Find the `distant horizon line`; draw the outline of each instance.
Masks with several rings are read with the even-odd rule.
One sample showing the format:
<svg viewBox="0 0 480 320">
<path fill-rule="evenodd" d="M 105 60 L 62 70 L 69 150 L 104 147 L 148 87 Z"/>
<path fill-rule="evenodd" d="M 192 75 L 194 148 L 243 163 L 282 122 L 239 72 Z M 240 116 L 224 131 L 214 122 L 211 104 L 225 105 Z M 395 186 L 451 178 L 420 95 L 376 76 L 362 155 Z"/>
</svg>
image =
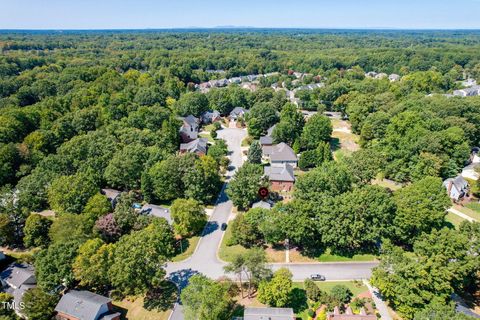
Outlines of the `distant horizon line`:
<svg viewBox="0 0 480 320">
<path fill-rule="evenodd" d="M 11 31 L 55 31 L 59 32 L 64 31 L 160 31 L 183 30 L 339 30 L 346 31 L 353 30 L 360 31 L 364 30 L 389 31 L 480 31 L 480 27 L 470 28 L 414 28 L 392 27 L 266 27 L 244 26 L 222 26 L 206 27 L 191 26 L 187 27 L 179 27 L 137 28 L 0 28 L 0 32 Z"/>
</svg>

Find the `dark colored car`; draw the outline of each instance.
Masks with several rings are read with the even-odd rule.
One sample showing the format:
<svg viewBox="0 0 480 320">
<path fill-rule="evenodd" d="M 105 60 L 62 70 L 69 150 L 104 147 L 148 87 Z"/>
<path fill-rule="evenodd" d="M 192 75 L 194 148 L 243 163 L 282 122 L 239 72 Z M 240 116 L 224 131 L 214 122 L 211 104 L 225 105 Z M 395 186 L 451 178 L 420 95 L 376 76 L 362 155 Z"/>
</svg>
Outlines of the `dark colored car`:
<svg viewBox="0 0 480 320">
<path fill-rule="evenodd" d="M 325 276 L 318 274 L 313 274 L 310 276 L 311 280 L 318 281 L 324 281 L 326 280 Z"/>
<path fill-rule="evenodd" d="M 221 228 L 222 231 L 225 231 L 227 228 L 227 224 L 226 223 L 222 223 Z"/>
</svg>

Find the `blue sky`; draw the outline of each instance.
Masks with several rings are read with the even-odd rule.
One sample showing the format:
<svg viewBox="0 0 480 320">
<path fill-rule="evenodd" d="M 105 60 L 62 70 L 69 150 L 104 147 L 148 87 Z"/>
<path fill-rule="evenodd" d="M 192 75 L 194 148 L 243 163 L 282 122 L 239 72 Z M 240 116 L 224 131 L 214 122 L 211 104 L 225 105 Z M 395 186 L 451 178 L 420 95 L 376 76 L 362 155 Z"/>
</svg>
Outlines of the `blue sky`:
<svg viewBox="0 0 480 320">
<path fill-rule="evenodd" d="M 328 28 L 391 28 L 414 29 L 480 29 L 480 0 L 311 0 L 245 0 L 239 1 L 223 0 L 58 0 L 0 0 L 0 29 L 125 29 L 203 27 L 230 26 Z"/>
</svg>

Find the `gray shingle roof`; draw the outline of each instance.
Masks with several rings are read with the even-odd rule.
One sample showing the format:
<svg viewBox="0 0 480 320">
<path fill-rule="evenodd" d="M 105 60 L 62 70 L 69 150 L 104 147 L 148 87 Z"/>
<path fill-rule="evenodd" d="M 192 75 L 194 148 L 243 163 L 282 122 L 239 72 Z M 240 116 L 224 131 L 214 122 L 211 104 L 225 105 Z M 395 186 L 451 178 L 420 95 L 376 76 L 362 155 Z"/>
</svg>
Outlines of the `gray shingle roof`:
<svg viewBox="0 0 480 320">
<path fill-rule="evenodd" d="M 36 284 L 35 272 L 33 266 L 25 264 L 13 264 L 6 269 L 0 274 L 0 278 L 4 281 L 11 287 L 16 289 L 25 284 Z"/>
<path fill-rule="evenodd" d="M 282 142 L 274 146 L 270 155 L 270 158 L 272 162 L 294 161 L 297 161 L 297 157 L 295 153 L 291 147 L 286 144 Z"/>
<path fill-rule="evenodd" d="M 204 138 L 199 138 L 190 142 L 181 144 L 180 146 L 180 150 L 183 151 L 194 153 L 200 152 L 206 154 L 207 150 L 207 145 L 208 139 Z"/>
<path fill-rule="evenodd" d="M 294 182 L 295 180 L 294 172 L 293 167 L 288 164 L 284 164 L 282 165 L 278 165 L 268 166 L 264 168 L 264 174 L 268 177 L 270 181 L 275 181 Z"/>
<path fill-rule="evenodd" d="M 247 307 L 244 311 L 244 320 L 291 320 L 295 319 L 294 317 L 294 313 L 292 308 L 271 308 L 251 307 Z"/>
<path fill-rule="evenodd" d="M 247 114 L 247 110 L 241 107 L 236 107 L 230 112 L 230 116 L 243 116 L 246 112 Z"/>
<path fill-rule="evenodd" d="M 74 317 L 81 320 L 95 320 L 98 315 L 100 310 L 102 306 L 111 302 L 111 299 L 88 291 L 80 291 L 72 290 L 64 295 L 56 306 L 55 311 Z"/>
<path fill-rule="evenodd" d="M 450 178 L 445 180 L 444 183 L 445 186 L 448 186 L 448 183 L 452 182 L 456 189 L 460 191 L 465 189 L 469 186 L 467 181 L 460 175 L 454 178 Z"/>
<path fill-rule="evenodd" d="M 188 115 L 188 116 L 182 118 L 185 122 L 192 126 L 196 124 L 198 124 L 199 121 L 200 120 L 192 115 Z"/>
<path fill-rule="evenodd" d="M 261 145 L 271 145 L 273 142 L 273 138 L 269 136 L 261 136 L 259 140 Z"/>
<path fill-rule="evenodd" d="M 262 200 L 257 202 L 252 205 L 252 208 L 258 208 L 267 209 L 271 209 L 273 205 L 269 202 L 265 201 Z"/>
</svg>

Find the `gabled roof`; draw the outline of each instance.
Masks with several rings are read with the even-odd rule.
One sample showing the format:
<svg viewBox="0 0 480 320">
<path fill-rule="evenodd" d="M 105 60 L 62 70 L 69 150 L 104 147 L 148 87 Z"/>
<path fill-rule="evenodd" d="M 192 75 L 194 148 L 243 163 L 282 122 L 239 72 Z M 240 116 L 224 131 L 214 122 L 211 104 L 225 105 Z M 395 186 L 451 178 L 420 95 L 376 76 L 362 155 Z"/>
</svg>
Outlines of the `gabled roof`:
<svg viewBox="0 0 480 320">
<path fill-rule="evenodd" d="M 261 145 L 269 145 L 273 144 L 273 138 L 270 136 L 261 136 L 259 140 Z"/>
<path fill-rule="evenodd" d="M 271 209 L 273 207 L 272 203 L 271 203 L 267 201 L 262 200 L 255 203 L 253 203 L 252 208 L 256 208 Z"/>
<path fill-rule="evenodd" d="M 295 153 L 292 148 L 285 143 L 282 142 L 274 146 L 273 147 L 270 156 L 270 160 L 273 162 L 296 161 L 297 161 L 297 157 Z"/>
<path fill-rule="evenodd" d="M 197 124 L 198 124 L 199 120 L 199 119 L 192 115 L 188 115 L 188 116 L 182 118 L 183 121 L 191 126 L 193 126 Z"/>
<path fill-rule="evenodd" d="M 11 287 L 17 289 L 21 286 L 25 284 L 36 284 L 35 272 L 33 266 L 25 264 L 12 264 L 0 274 L 0 278 L 5 282 Z"/>
<path fill-rule="evenodd" d="M 460 175 L 454 178 L 449 178 L 444 181 L 444 186 L 448 188 L 449 183 L 451 182 L 455 186 L 457 190 L 463 190 L 469 186 L 467 181 Z"/>
<path fill-rule="evenodd" d="M 108 199 L 113 200 L 117 198 L 122 192 L 114 189 L 104 188 L 106 189 L 102 189 L 102 194 L 106 196 Z"/>
<path fill-rule="evenodd" d="M 295 181 L 294 171 L 292 166 L 288 164 L 285 164 L 281 165 L 275 165 L 264 167 L 264 174 L 268 177 L 270 181 L 274 181 L 293 182 Z"/>
<path fill-rule="evenodd" d="M 208 139 L 204 138 L 199 138 L 187 143 L 182 143 L 180 146 L 180 150 L 183 151 L 194 153 L 200 152 L 206 154 L 207 150 L 207 145 Z"/>
<path fill-rule="evenodd" d="M 247 110 L 241 107 L 236 107 L 230 112 L 230 116 L 236 116 L 244 114 L 248 112 Z"/>
<path fill-rule="evenodd" d="M 112 300 L 106 297 L 87 291 L 80 291 L 72 290 L 64 295 L 56 306 L 55 311 L 62 313 L 81 320 L 95 320 L 98 315 L 99 317 L 99 312 L 102 306 L 111 302 Z"/>
<path fill-rule="evenodd" d="M 290 320 L 294 319 L 294 313 L 292 308 L 276 308 L 254 307 L 246 307 L 244 311 L 244 320 Z"/>
</svg>

